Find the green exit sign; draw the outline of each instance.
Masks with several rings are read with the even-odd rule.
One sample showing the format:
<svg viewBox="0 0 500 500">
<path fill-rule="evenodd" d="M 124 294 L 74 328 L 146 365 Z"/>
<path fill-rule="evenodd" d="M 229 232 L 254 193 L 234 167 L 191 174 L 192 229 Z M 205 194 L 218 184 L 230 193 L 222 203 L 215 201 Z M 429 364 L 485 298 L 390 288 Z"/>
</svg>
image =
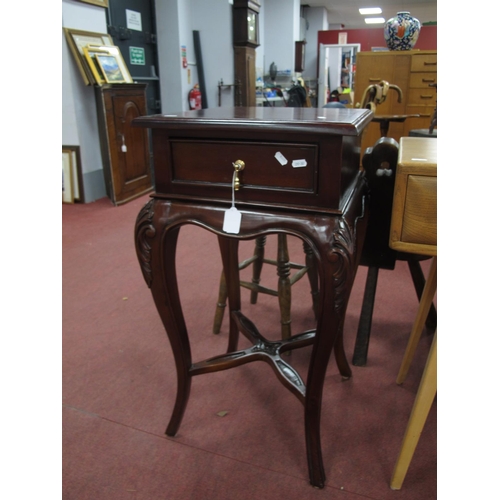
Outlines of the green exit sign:
<svg viewBox="0 0 500 500">
<path fill-rule="evenodd" d="M 130 64 L 133 65 L 144 65 L 146 64 L 145 57 L 145 51 L 143 48 L 135 47 L 129 47 L 130 60 Z"/>
</svg>

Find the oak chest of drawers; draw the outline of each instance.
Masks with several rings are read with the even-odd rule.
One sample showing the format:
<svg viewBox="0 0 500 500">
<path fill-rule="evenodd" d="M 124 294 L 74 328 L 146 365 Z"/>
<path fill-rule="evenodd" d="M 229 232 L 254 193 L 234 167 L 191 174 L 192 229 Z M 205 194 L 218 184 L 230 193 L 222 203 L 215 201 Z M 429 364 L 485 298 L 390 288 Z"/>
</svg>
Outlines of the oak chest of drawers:
<svg viewBox="0 0 500 500">
<path fill-rule="evenodd" d="M 378 106 L 375 115 L 410 115 L 419 114 L 421 118 L 409 118 L 401 123 L 390 123 L 388 136 L 398 141 L 401 137 L 408 136 L 411 129 L 429 128 L 432 115 L 436 106 L 437 96 L 436 88 L 429 87 L 429 84 L 437 84 L 437 51 L 425 51 L 411 50 L 405 51 L 371 52 L 359 52 L 357 56 L 355 102 L 361 102 L 364 91 L 368 86 L 384 80 L 399 87 L 402 91 L 402 99 L 399 103 L 396 91 L 390 90 L 384 103 Z M 364 134 L 362 141 L 362 152 L 368 147 L 372 147 L 380 137 L 379 123 L 371 123 Z"/>
</svg>

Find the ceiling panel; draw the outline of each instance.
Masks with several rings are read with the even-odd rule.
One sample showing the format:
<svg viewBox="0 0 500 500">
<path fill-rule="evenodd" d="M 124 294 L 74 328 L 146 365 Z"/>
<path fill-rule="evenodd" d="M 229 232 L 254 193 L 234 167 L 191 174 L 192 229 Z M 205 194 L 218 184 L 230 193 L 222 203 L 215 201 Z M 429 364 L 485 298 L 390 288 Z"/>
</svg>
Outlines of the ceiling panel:
<svg viewBox="0 0 500 500">
<path fill-rule="evenodd" d="M 411 1 L 399 0 L 301 0 L 301 6 L 318 7 L 326 7 L 328 15 L 328 23 L 331 25 L 343 24 L 346 29 L 371 28 L 383 25 L 369 25 L 364 22 L 364 17 L 383 17 L 387 20 L 394 16 L 398 11 L 408 11 L 422 23 L 437 21 L 437 0 L 411 0 Z M 375 16 L 364 16 L 360 15 L 358 9 L 363 7 L 380 7 L 382 10 L 382 14 Z M 305 10 L 303 16 L 307 19 L 307 13 Z"/>
</svg>

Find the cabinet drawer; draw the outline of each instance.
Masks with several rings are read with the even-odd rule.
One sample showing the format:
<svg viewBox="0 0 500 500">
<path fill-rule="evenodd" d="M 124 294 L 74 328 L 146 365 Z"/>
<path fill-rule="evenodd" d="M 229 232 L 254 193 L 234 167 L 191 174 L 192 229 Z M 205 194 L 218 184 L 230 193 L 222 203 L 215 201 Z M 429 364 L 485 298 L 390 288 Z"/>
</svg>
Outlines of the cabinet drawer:
<svg viewBox="0 0 500 500">
<path fill-rule="evenodd" d="M 437 73 L 433 74 L 434 73 L 422 72 L 416 72 L 410 74 L 410 88 L 429 88 L 429 84 L 437 84 Z"/>
<path fill-rule="evenodd" d="M 234 170 L 233 163 L 237 160 L 244 160 L 245 168 L 238 174 L 242 188 L 292 190 L 316 193 L 316 186 L 318 147 L 314 144 L 291 144 L 275 142 L 263 143 L 253 143 L 234 141 L 212 141 L 172 139 L 171 144 L 173 170 L 172 175 L 172 182 L 181 184 L 202 183 L 231 185 Z M 283 159 L 287 162 L 284 166 L 277 160 L 276 155 Z M 294 167 L 293 163 L 298 163 L 301 167 Z"/>
<path fill-rule="evenodd" d="M 437 178 L 417 175 L 409 175 L 407 181 L 407 186 L 406 199 L 403 218 L 402 232 L 401 241 L 406 243 L 437 246 Z"/>
<path fill-rule="evenodd" d="M 437 72 L 437 53 L 433 54 L 417 54 L 412 56 L 411 67 L 411 72 Z"/>
<path fill-rule="evenodd" d="M 428 88 L 424 89 L 410 89 L 408 93 L 408 105 L 424 105 L 431 106 L 436 104 L 437 98 L 437 93 L 435 88 Z"/>
</svg>

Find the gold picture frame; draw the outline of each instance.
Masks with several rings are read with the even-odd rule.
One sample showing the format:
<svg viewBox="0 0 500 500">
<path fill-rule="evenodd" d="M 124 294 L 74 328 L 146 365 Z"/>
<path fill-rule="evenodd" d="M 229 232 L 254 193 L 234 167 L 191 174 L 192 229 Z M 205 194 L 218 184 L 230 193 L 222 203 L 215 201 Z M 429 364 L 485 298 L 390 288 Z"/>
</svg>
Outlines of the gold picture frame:
<svg viewBox="0 0 500 500">
<path fill-rule="evenodd" d="M 95 55 L 95 59 L 100 67 L 106 83 L 112 84 L 117 83 L 126 83 L 125 78 L 122 73 L 117 59 L 115 56 L 101 52 L 97 52 Z"/>
<path fill-rule="evenodd" d="M 109 4 L 108 0 L 77 0 L 81 2 L 99 6 L 106 8 L 108 8 Z"/>
<path fill-rule="evenodd" d="M 120 50 L 117 46 L 97 45 L 88 45 L 84 50 L 87 62 L 91 68 L 93 74 L 98 73 L 98 78 L 101 78 L 102 83 L 106 83 L 106 82 L 98 64 L 95 60 L 95 53 L 106 53 L 116 58 L 121 72 L 124 78 L 124 83 L 134 83 Z"/>
<path fill-rule="evenodd" d="M 80 147 L 78 146 L 74 146 L 62 145 L 63 195 L 63 203 L 84 202 L 83 173 L 81 168 Z"/>
<path fill-rule="evenodd" d="M 85 59 L 84 48 L 90 44 L 98 46 L 115 46 L 112 38 L 109 34 L 92 32 L 68 28 L 63 28 L 68 44 L 77 64 L 79 70 L 84 81 L 85 85 L 93 85 L 97 83 L 94 76 Z"/>
</svg>

